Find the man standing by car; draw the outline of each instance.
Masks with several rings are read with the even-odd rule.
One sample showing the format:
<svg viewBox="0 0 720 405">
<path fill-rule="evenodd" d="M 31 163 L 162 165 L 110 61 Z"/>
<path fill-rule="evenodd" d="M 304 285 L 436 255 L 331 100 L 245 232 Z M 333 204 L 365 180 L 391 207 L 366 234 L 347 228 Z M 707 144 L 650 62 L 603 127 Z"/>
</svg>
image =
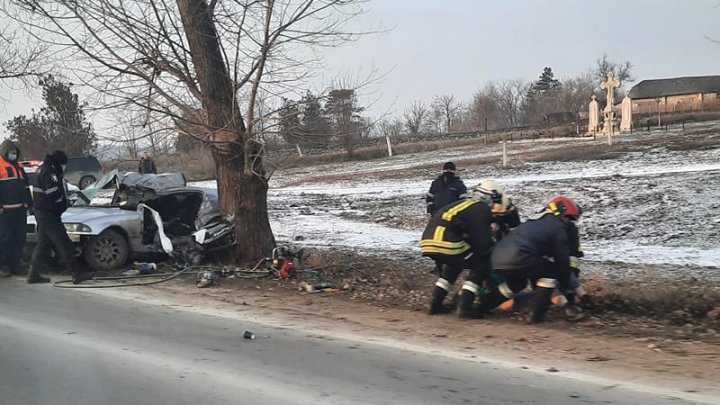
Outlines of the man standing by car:
<svg viewBox="0 0 720 405">
<path fill-rule="evenodd" d="M 156 166 L 153 159 L 149 157 L 148 151 L 145 151 L 143 157 L 141 157 L 138 167 L 138 172 L 144 174 L 157 174 Z"/>
<path fill-rule="evenodd" d="M 16 145 L 10 140 L 4 140 L 0 146 L 0 277 L 8 277 L 20 273 L 19 265 L 26 236 L 26 225 L 27 211 L 32 209 L 32 199 L 26 173 L 19 163 L 20 157 L 20 152 Z"/>
<path fill-rule="evenodd" d="M 64 265 L 72 271 L 73 284 L 77 284 L 94 277 L 94 273 L 89 273 L 81 269 L 74 256 L 74 248 L 61 219 L 61 215 L 67 208 L 67 198 L 63 175 L 68 159 L 65 153 L 58 150 L 47 156 L 39 170 L 37 181 L 38 186 L 34 193 L 35 217 L 37 225 L 37 244 L 33 253 L 29 272 L 27 278 L 29 284 L 50 282 L 50 279 L 40 274 L 40 267 L 48 266 L 50 249 L 54 251 Z"/>
</svg>

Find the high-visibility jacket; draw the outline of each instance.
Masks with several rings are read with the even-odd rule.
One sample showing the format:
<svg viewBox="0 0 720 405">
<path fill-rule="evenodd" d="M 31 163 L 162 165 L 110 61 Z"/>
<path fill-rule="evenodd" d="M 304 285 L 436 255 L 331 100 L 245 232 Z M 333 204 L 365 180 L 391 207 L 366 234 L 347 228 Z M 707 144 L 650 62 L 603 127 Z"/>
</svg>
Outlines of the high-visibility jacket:
<svg viewBox="0 0 720 405">
<path fill-rule="evenodd" d="M 5 209 L 13 209 L 27 207 L 32 207 L 32 199 L 29 185 L 26 174 L 17 161 L 12 162 L 7 160 L 6 156 L 8 151 L 17 149 L 11 141 L 5 140 L 0 147 L 0 208 Z"/>
<path fill-rule="evenodd" d="M 460 255 L 467 255 L 471 252 L 475 254 L 486 255 L 490 254 L 493 244 L 491 231 L 492 215 L 490 209 L 486 203 L 479 199 L 470 197 L 446 206 L 432 217 L 424 231 L 420 243 L 421 252 L 424 256 L 441 255 L 455 256 Z"/>
</svg>

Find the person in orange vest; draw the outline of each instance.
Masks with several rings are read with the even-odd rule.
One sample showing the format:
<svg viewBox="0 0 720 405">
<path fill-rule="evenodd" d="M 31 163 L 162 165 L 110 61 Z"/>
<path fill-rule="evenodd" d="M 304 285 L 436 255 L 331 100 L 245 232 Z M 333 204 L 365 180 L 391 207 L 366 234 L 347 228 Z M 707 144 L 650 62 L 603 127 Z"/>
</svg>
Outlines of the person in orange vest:
<svg viewBox="0 0 720 405">
<path fill-rule="evenodd" d="M 4 140 L 0 146 L 0 277 L 7 277 L 20 274 L 20 260 L 26 237 L 27 212 L 33 210 L 33 203 L 29 185 L 26 174 L 20 164 L 20 152 L 17 146 L 11 140 Z"/>
</svg>

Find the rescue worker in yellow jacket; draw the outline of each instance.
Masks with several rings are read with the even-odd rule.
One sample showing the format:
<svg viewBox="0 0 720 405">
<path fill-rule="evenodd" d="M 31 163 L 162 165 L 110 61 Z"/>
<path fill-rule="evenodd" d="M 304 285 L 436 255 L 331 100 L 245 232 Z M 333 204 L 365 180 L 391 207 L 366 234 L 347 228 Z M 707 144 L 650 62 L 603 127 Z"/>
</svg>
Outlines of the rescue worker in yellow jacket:
<svg viewBox="0 0 720 405">
<path fill-rule="evenodd" d="M 490 260 L 491 251 L 494 244 L 491 229 L 493 218 L 490 208 L 494 201 L 502 197 L 480 186 L 473 188 L 472 194 L 467 198 L 443 207 L 440 212 L 433 216 L 424 231 L 420 243 L 422 255 L 432 259 L 443 269 L 435 284 L 432 299 L 428 313 L 432 315 L 449 312 L 450 308 L 444 305 L 444 301 L 461 272 L 465 269 L 469 269 L 469 274 L 463 285 L 457 314 L 461 318 L 479 318 L 483 315 L 473 309 L 473 304 L 492 268 Z"/>
<path fill-rule="evenodd" d="M 0 277 L 7 277 L 11 275 L 20 273 L 20 260 L 26 237 L 26 225 L 27 211 L 34 207 L 26 174 L 20 164 L 20 152 L 16 145 L 10 140 L 4 140 L 0 146 Z"/>
</svg>

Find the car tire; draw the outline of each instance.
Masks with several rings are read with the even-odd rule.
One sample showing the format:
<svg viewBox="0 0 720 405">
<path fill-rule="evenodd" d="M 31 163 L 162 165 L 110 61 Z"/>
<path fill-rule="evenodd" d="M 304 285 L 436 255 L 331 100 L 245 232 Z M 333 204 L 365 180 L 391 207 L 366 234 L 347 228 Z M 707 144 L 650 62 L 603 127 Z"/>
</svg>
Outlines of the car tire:
<svg viewBox="0 0 720 405">
<path fill-rule="evenodd" d="M 90 175 L 91 176 L 85 176 L 81 178 L 78 184 L 79 190 L 83 190 L 95 182 L 96 182 L 96 178 L 95 177 Z"/>
<path fill-rule="evenodd" d="M 111 229 L 103 231 L 100 235 L 91 238 L 87 244 L 84 251 L 84 257 L 86 262 L 93 270 L 100 271 L 106 271 L 116 269 L 121 267 L 127 262 L 129 255 L 129 245 L 125 237 L 117 231 Z"/>
</svg>

